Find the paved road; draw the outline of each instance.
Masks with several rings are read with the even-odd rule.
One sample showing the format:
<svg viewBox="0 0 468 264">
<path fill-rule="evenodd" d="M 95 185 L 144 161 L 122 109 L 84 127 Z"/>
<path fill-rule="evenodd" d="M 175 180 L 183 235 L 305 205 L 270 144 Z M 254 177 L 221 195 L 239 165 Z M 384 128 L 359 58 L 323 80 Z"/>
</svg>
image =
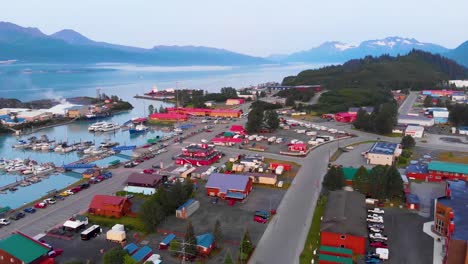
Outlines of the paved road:
<svg viewBox="0 0 468 264">
<path fill-rule="evenodd" d="M 410 93 L 403 103 L 400 106 L 398 112 L 403 115 L 407 115 L 411 108 L 415 102 L 417 98 L 418 92 L 410 92 Z"/>
<path fill-rule="evenodd" d="M 322 94 L 327 92 L 326 90 L 324 91 L 322 91 L 315 94 L 311 99 L 308 104 L 310 105 L 314 105 L 318 103 L 319 99 Z"/>
</svg>

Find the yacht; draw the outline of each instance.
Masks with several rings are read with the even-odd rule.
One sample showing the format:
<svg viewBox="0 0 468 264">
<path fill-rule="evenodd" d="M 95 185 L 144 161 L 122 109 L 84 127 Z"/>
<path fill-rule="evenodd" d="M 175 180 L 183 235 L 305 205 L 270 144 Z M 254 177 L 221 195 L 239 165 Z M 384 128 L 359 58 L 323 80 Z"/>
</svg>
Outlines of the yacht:
<svg viewBox="0 0 468 264">
<path fill-rule="evenodd" d="M 102 132 L 106 132 L 118 130 L 120 127 L 119 125 L 115 124 L 108 123 L 108 124 L 103 125 L 99 128 L 98 128 L 94 131 Z"/>
<path fill-rule="evenodd" d="M 55 171 L 55 169 L 51 167 L 38 167 L 34 170 L 33 174 L 37 176 L 38 175 L 43 175 L 51 173 Z"/>
<path fill-rule="evenodd" d="M 13 145 L 13 148 L 26 148 L 30 146 L 30 144 L 24 140 L 20 140 L 16 143 L 18 144 Z"/>
<path fill-rule="evenodd" d="M 147 127 L 142 124 L 138 124 L 140 125 L 137 125 L 133 128 L 129 129 L 129 133 L 131 134 L 146 133 L 144 132 L 148 131 L 148 127 Z"/>
<path fill-rule="evenodd" d="M 120 144 L 117 142 L 113 142 L 108 139 L 109 140 L 107 140 L 103 142 L 98 146 L 101 148 L 111 148 Z"/>
<path fill-rule="evenodd" d="M 64 144 L 60 144 L 56 147 L 55 147 L 54 151 L 57 152 L 67 153 L 73 151 L 74 149 L 73 147 L 68 145 L 67 143 L 62 143 Z"/>
<path fill-rule="evenodd" d="M 83 153 L 86 154 L 91 154 L 94 150 L 95 152 L 96 148 L 95 146 L 92 146 L 88 148 L 83 150 Z"/>
<path fill-rule="evenodd" d="M 99 129 L 105 125 L 109 124 L 106 122 L 97 122 L 93 124 L 88 127 L 88 131 L 92 132 L 96 131 L 100 131 L 97 129 Z"/>
</svg>

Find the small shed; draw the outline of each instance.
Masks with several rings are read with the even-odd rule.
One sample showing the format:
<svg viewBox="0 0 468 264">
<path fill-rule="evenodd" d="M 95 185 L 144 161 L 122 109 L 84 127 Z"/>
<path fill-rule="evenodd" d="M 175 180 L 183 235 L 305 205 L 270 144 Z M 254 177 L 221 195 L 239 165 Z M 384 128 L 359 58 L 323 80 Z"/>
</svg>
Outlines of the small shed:
<svg viewBox="0 0 468 264">
<path fill-rule="evenodd" d="M 138 246 L 136 244 L 132 243 L 128 244 L 123 248 L 129 255 L 135 254 L 134 253 L 138 250 Z"/>
<path fill-rule="evenodd" d="M 193 199 L 189 199 L 183 204 L 179 207 L 177 208 L 176 212 L 176 216 L 177 218 L 186 219 L 196 211 L 200 206 L 200 205 L 199 201 Z"/>
<path fill-rule="evenodd" d="M 199 254 L 206 256 L 209 255 L 214 247 L 214 235 L 211 233 L 206 233 L 196 237 L 197 247 Z"/>
<path fill-rule="evenodd" d="M 153 251 L 149 246 L 144 246 L 137 251 L 131 256 L 134 260 L 140 263 L 143 262 L 152 255 Z"/>
<path fill-rule="evenodd" d="M 159 248 L 160 250 L 164 250 L 168 249 L 170 244 L 172 240 L 176 238 L 176 235 L 171 233 L 167 235 L 159 244 Z"/>
<path fill-rule="evenodd" d="M 406 205 L 407 209 L 412 210 L 419 210 L 420 205 L 420 201 L 418 196 L 414 194 L 409 193 L 407 194 L 406 195 Z"/>
</svg>

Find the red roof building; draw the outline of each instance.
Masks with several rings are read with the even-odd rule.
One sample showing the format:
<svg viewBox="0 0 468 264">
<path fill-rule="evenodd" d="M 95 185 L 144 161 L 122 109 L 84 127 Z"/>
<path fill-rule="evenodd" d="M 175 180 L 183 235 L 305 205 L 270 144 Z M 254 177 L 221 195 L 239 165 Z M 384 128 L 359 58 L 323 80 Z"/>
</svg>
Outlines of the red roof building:
<svg viewBox="0 0 468 264">
<path fill-rule="evenodd" d="M 217 109 L 199 108 L 167 108 L 168 113 L 175 113 L 188 115 L 195 116 L 201 116 L 220 117 L 238 117 L 242 114 L 242 110 Z"/>
<path fill-rule="evenodd" d="M 217 138 L 213 138 L 211 141 L 215 144 L 221 144 L 225 145 L 230 144 L 242 143 L 242 138 L 224 137 L 221 137 Z"/>
<path fill-rule="evenodd" d="M 217 161 L 221 158 L 221 153 L 213 147 L 206 144 L 197 144 L 199 145 L 192 144 L 182 149 L 182 153 L 176 157 L 176 164 L 183 165 L 188 163 L 195 166 L 199 166 L 210 165 Z"/>
<path fill-rule="evenodd" d="M 149 116 L 150 118 L 150 120 L 159 121 L 169 121 L 173 122 L 182 121 L 187 121 L 188 119 L 187 115 L 183 114 L 173 113 L 154 113 Z"/>
<path fill-rule="evenodd" d="M 340 113 L 336 113 L 334 116 L 335 121 L 340 122 L 347 123 L 351 123 L 355 121 L 356 121 L 357 117 L 357 113 L 341 112 Z"/>
<path fill-rule="evenodd" d="M 232 125 L 230 129 L 230 131 L 238 134 L 245 135 L 246 133 L 246 132 L 245 128 L 241 125 Z"/>
<path fill-rule="evenodd" d="M 304 152 L 308 150 L 308 146 L 306 144 L 302 143 L 298 143 L 296 144 L 291 144 L 288 146 L 288 150 L 291 151 L 295 152 L 299 152 L 303 151 Z"/>
<path fill-rule="evenodd" d="M 107 195 L 95 195 L 92 200 L 89 206 L 88 212 L 91 214 L 96 215 L 119 218 L 123 216 L 127 215 L 131 213 L 131 201 L 124 197 L 113 196 Z"/>
</svg>

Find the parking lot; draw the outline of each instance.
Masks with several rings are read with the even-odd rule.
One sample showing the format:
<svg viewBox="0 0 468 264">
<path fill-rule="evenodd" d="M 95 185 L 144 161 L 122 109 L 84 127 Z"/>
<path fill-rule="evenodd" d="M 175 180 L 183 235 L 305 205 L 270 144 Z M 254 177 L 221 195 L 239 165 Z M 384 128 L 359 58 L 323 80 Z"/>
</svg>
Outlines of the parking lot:
<svg viewBox="0 0 468 264">
<path fill-rule="evenodd" d="M 347 152 L 343 152 L 339 157 L 334 163 L 341 165 L 345 167 L 354 167 L 356 168 L 361 166 L 372 167 L 372 165 L 368 165 L 366 159 L 360 154 L 369 150 L 373 144 L 374 143 L 366 143 L 364 144 L 354 145 L 352 150 L 347 150 Z"/>
<path fill-rule="evenodd" d="M 385 214 L 384 218 L 385 224 L 385 233 L 388 237 L 388 241 L 390 256 L 388 263 L 403 264 L 425 264 L 433 262 L 433 239 L 423 232 L 423 224 L 429 220 L 405 209 L 393 208 L 385 208 Z"/>
<path fill-rule="evenodd" d="M 225 241 L 222 246 L 223 250 L 212 254 L 208 261 L 210 263 L 220 263 L 224 258 L 225 252 L 229 249 L 234 257 L 236 258 L 240 241 L 245 230 L 247 229 L 254 244 L 258 242 L 266 228 L 266 224 L 257 223 L 253 221 L 253 215 L 256 210 L 262 210 L 267 211 L 277 208 L 286 191 L 281 189 L 255 187 L 248 197 L 244 202 L 229 206 L 226 201 L 220 200 L 214 205 L 213 198 L 206 195 L 204 187 L 200 187 L 197 192 L 195 198 L 200 201 L 200 208 L 189 218 L 192 222 L 196 235 L 213 231 L 214 225 L 218 218 L 221 223 L 221 228 L 223 235 Z M 58 263 L 63 263 L 74 260 L 91 261 L 91 263 L 100 263 L 103 253 L 118 245 L 110 242 L 105 239 L 105 234 L 108 229 L 103 227 L 103 234 L 88 241 L 82 241 L 77 233 L 72 239 L 66 239 L 49 236 L 41 238 L 56 248 L 64 249 L 63 255 L 57 258 Z M 134 237 L 135 232 L 127 232 L 128 243 L 135 242 L 138 246 L 149 245 L 153 250 L 153 252 L 161 255 L 163 259 L 164 263 L 181 263 L 176 258 L 172 257 L 169 251 L 162 251 L 158 249 L 159 242 L 165 237 L 167 233 L 172 233 L 176 234 L 178 238 L 183 238 L 188 220 L 178 219 L 174 215 L 167 218 L 165 222 L 160 225 L 157 233 L 145 236 Z M 82 258 L 86 255 L 86 259 Z"/>
</svg>

